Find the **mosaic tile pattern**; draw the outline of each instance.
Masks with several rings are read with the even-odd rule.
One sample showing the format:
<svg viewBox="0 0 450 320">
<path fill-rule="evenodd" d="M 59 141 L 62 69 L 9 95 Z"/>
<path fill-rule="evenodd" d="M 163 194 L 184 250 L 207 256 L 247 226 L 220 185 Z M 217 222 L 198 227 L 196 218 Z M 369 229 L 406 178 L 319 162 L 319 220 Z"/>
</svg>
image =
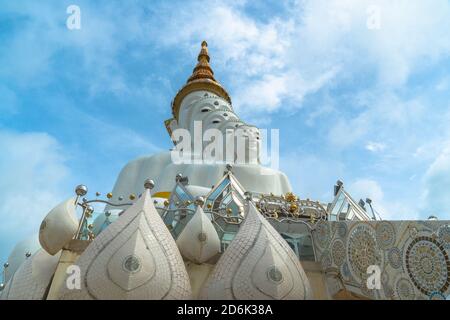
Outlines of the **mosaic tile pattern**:
<svg viewBox="0 0 450 320">
<path fill-rule="evenodd" d="M 247 207 L 246 218 L 233 241 L 219 260 L 203 289 L 200 298 L 205 299 L 287 299 L 311 299 L 311 291 L 308 279 L 297 257 L 287 243 L 262 215 L 258 211 L 251 202 Z"/>
<path fill-rule="evenodd" d="M 0 297 L 1 300 L 40 300 L 45 298 L 45 294 L 56 269 L 60 254 L 57 254 L 53 256 L 50 255 L 42 249 L 40 249 L 22 264 L 10 280 L 2 293 Z"/>
<path fill-rule="evenodd" d="M 335 240 L 332 246 L 332 253 L 333 261 L 335 265 L 340 266 L 345 262 L 346 254 L 345 245 L 344 247 L 343 241 L 338 239 L 339 240 Z"/>
<path fill-rule="evenodd" d="M 450 249 L 450 225 L 444 225 L 440 227 L 438 231 L 439 242 L 448 250 Z"/>
<path fill-rule="evenodd" d="M 380 248 L 385 249 L 392 247 L 395 242 L 395 231 L 394 227 L 392 223 L 387 221 L 382 221 L 382 222 L 376 224 L 376 236 L 377 244 L 378 244 Z"/>
<path fill-rule="evenodd" d="M 425 295 L 429 295 L 433 292 L 446 292 L 449 286 L 449 270 L 450 265 L 447 253 L 441 244 L 436 240 L 430 237 L 422 236 L 414 239 L 408 246 L 406 250 L 405 262 L 407 271 L 416 287 Z"/>
<path fill-rule="evenodd" d="M 157 299 L 189 299 L 191 295 L 190 281 L 181 256 L 173 238 L 154 207 L 149 191 L 147 189 L 143 196 L 119 218 L 100 234 L 87 248 L 76 262 L 81 270 L 82 286 L 81 290 L 64 288 L 62 289 L 61 299 L 144 299 L 148 300 Z"/>
<path fill-rule="evenodd" d="M 346 289 L 360 295 L 373 299 L 435 299 L 450 296 L 450 271 L 449 250 L 450 230 L 448 221 L 341 221 L 339 222 L 321 222 L 313 232 L 314 244 L 319 260 L 329 277 L 334 276 L 328 270 L 338 270 Z M 376 265 L 380 267 L 381 275 L 381 289 L 367 289 L 367 282 L 367 268 L 371 265 Z M 343 254 L 342 246 L 346 249 Z"/>
<path fill-rule="evenodd" d="M 351 229 L 347 243 L 347 256 L 349 261 L 349 265 L 353 275 L 356 279 L 363 280 L 365 277 L 368 267 L 372 265 L 381 265 L 381 256 L 378 249 L 375 232 L 374 228 L 370 225 L 366 224 L 357 224 Z"/>
<path fill-rule="evenodd" d="M 210 220 L 206 215 L 200 205 L 198 206 L 194 215 L 180 234 L 176 242 L 182 256 L 188 260 L 198 264 L 204 263 L 216 255 L 220 253 L 220 240 L 216 230 Z"/>
<path fill-rule="evenodd" d="M 316 244 L 321 248 L 325 248 L 329 243 L 331 231 L 331 226 L 334 224 L 331 224 L 323 220 L 320 220 L 316 225 L 316 230 L 315 234 L 316 238 Z"/>
</svg>

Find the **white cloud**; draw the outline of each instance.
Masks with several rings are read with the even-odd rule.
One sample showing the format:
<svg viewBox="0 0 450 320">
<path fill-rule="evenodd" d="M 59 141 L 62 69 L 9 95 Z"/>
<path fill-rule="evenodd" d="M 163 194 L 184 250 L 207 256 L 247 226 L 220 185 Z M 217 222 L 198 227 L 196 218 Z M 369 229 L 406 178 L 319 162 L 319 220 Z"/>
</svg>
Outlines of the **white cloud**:
<svg viewBox="0 0 450 320">
<path fill-rule="evenodd" d="M 344 171 L 344 167 L 342 163 L 331 157 L 327 158 L 307 152 L 291 152 L 280 156 L 280 169 L 287 174 L 293 190 L 303 199 L 308 198 L 325 202 L 331 202 L 333 199 L 333 187 L 336 181 L 342 178 Z"/>
<path fill-rule="evenodd" d="M 406 203 L 400 199 L 395 198 L 399 195 L 391 194 L 387 199 L 382 188 L 378 182 L 372 179 L 363 178 L 361 179 L 357 179 L 348 186 L 347 190 L 353 198 L 357 201 L 360 199 L 366 200 L 366 198 L 372 199 L 372 207 L 376 212 L 377 220 L 380 215 L 383 220 L 414 220 L 419 218 L 418 211 L 411 209 L 414 207 L 414 203 Z M 367 211 L 371 214 L 370 206 L 366 204 Z"/>
<path fill-rule="evenodd" d="M 83 118 L 85 122 L 86 129 L 94 135 L 100 138 L 99 144 L 102 146 L 98 146 L 108 152 L 116 153 L 119 147 L 123 153 L 124 150 L 131 151 L 141 150 L 139 151 L 145 154 L 154 153 L 162 150 L 152 142 L 153 139 L 144 136 L 131 129 L 126 126 L 111 124 L 84 113 Z"/>
<path fill-rule="evenodd" d="M 384 199 L 384 194 L 381 188 L 377 182 L 373 180 L 367 179 L 361 179 L 354 182 L 349 186 L 348 190 L 353 199 L 358 202 L 361 198 L 365 201 L 368 198 L 372 200 L 372 208 L 374 209 L 376 218 L 388 219 L 392 220 L 394 217 L 394 213 L 390 212 L 385 208 Z M 371 217 L 372 217 L 371 209 L 369 204 L 366 204 L 366 210 Z"/>
<path fill-rule="evenodd" d="M 306 79 L 297 72 L 286 71 L 286 73 L 278 76 L 274 75 L 264 75 L 261 79 L 254 81 L 249 80 L 249 84 L 236 90 L 234 101 L 236 102 L 238 112 L 246 116 L 256 112 L 266 112 L 271 113 L 276 111 L 280 108 L 288 101 L 290 108 L 299 108 L 305 96 L 316 92 L 324 86 L 336 76 L 338 71 L 336 67 L 313 79 Z"/>
<path fill-rule="evenodd" d="M 385 144 L 377 142 L 368 142 L 365 147 L 367 150 L 372 152 L 375 153 L 381 152 L 385 150 L 386 146 Z"/>
<path fill-rule="evenodd" d="M 106 92 L 119 95 L 127 93 L 131 90 L 143 90 L 142 86 L 133 86 L 128 83 L 119 56 L 132 41 L 143 38 L 146 22 L 142 14 L 142 9 L 138 6 L 128 6 L 124 4 L 103 2 L 100 7 L 86 1 L 79 2 L 81 13 L 81 29 L 72 31 L 66 28 L 65 20 L 69 16 L 66 12 L 66 7 L 48 2 L 27 2 L 26 5 L 10 2 L 2 4 L 3 12 L 15 18 L 20 17 L 20 28 L 13 28 L 11 32 L 12 37 L 6 37 L 5 44 L 9 49 L 1 54 L 2 66 L 0 74 L 26 88 L 44 87 L 59 77 L 73 78 L 73 87 L 76 88 L 82 84 L 86 85 L 89 89 L 91 96 Z M 62 60 L 55 58 L 59 55 L 64 55 L 72 54 L 76 56 L 77 69 L 70 65 L 74 61 L 67 59 L 67 70 L 74 70 L 82 76 L 68 73 L 64 64 L 56 64 Z M 120 14 L 126 15 L 126 19 L 117 20 Z M 148 38 L 145 43 L 149 42 Z"/>
<path fill-rule="evenodd" d="M 449 89 L 450 85 L 450 76 L 446 76 L 439 80 L 439 81 L 436 85 L 436 90 L 439 91 L 445 91 Z"/>
<path fill-rule="evenodd" d="M 229 76 L 226 85 L 231 90 L 238 109 L 245 113 L 278 111 L 284 103 L 300 107 L 304 96 L 316 92 L 338 77 L 346 77 L 364 72 L 369 75 L 374 71 L 379 77 L 381 85 L 394 86 L 403 84 L 411 72 L 418 65 L 438 59 L 450 51 L 450 41 L 444 31 L 450 29 L 450 5 L 445 0 L 421 1 L 376 1 L 381 10 L 381 30 L 372 31 L 366 27 L 367 9 L 374 1 L 348 0 L 317 0 L 290 3 L 289 14 L 282 17 L 274 15 L 264 22 L 260 22 L 242 9 L 245 5 L 244 1 L 186 3 L 175 17 L 171 6 L 157 5 L 155 9 L 148 4 L 128 5 L 103 5 L 101 11 L 86 3 L 81 3 L 83 21 L 81 30 L 73 33 L 59 26 L 60 8 L 46 5 L 28 5 L 25 10 L 9 3 L 9 10 L 29 15 L 33 18 L 9 46 L 11 52 L 17 52 L 27 56 L 6 55 L 3 59 L 14 66 L 10 75 L 27 82 L 36 74 L 45 74 L 55 52 L 52 48 L 76 49 L 81 51 L 80 66 L 89 73 L 92 94 L 103 91 L 121 94 L 131 91 L 138 93 L 143 91 L 143 87 L 130 85 L 126 80 L 117 55 L 128 48 L 127 44 L 135 40 L 161 48 L 189 49 L 195 57 L 201 39 L 207 39 L 213 52 L 212 61 L 214 68 L 226 71 Z M 117 13 L 126 13 L 127 17 L 117 23 Z M 150 19 L 142 13 L 147 10 L 153 14 Z M 28 58 L 29 51 L 33 51 L 33 58 Z"/>
<path fill-rule="evenodd" d="M 299 108 L 304 97 L 319 90 L 335 77 L 338 72 L 338 67 L 333 67 L 314 74 L 304 74 L 296 66 L 295 60 L 301 57 L 292 55 L 291 47 L 295 38 L 294 34 L 300 26 L 293 16 L 282 19 L 275 17 L 264 23 L 259 22 L 255 19 L 243 13 L 240 6 L 216 2 L 210 6 L 187 5 L 185 9 L 186 14 L 178 18 L 176 27 L 183 30 L 182 34 L 174 31 L 172 24 L 166 29 L 159 30 L 158 34 L 164 46 L 183 46 L 183 43 L 190 43 L 190 50 L 193 56 L 197 54 L 200 40 L 207 39 L 210 47 L 211 61 L 219 81 L 224 78 L 218 70 L 228 74 L 226 86 L 232 94 L 234 106 L 243 117 L 252 117 L 256 113 L 274 112 L 280 109 L 285 102 L 289 101 L 291 106 Z"/>
<path fill-rule="evenodd" d="M 369 179 L 359 179 L 354 182 L 349 186 L 349 190 L 352 196 L 357 202 L 360 199 L 366 200 L 364 199 L 369 198 L 375 203 L 379 203 L 383 202 L 384 194 L 381 188 L 377 182 L 373 180 Z"/>
<path fill-rule="evenodd" d="M 446 0 L 418 1 L 376 1 L 381 13 L 381 28 L 377 30 L 367 29 L 368 8 L 375 3 L 369 0 L 315 0 L 290 3 L 289 14 L 281 17 L 274 15 L 262 23 L 244 12 L 244 2 L 225 3 L 221 2 L 186 4 L 183 14 L 177 16 L 176 22 L 158 26 L 157 37 L 160 45 L 167 47 L 182 47 L 188 42 L 190 51 L 194 57 L 198 50 L 198 43 L 203 39 L 207 39 L 211 47 L 213 68 L 229 75 L 226 85 L 231 90 L 236 109 L 246 116 L 256 113 L 274 112 L 287 105 L 296 108 L 301 107 L 304 97 L 326 87 L 337 79 L 352 78 L 361 74 L 374 75 L 378 78 L 376 85 L 384 90 L 400 87 L 419 66 L 436 61 L 450 52 L 450 40 L 446 35 L 446 30 L 450 29 L 450 5 Z M 160 14 L 164 17 L 169 13 L 164 11 Z M 222 79 L 219 71 L 216 78 Z"/>
<path fill-rule="evenodd" d="M 368 114 L 363 113 L 359 115 L 352 119 L 346 119 L 342 118 L 335 121 L 335 124 L 330 127 L 328 134 L 328 140 L 330 144 L 336 147 L 340 148 L 344 148 L 353 145 L 367 135 L 369 128 L 370 122 L 370 118 Z"/>
<path fill-rule="evenodd" d="M 0 254 L 8 254 L 2 250 L 8 250 L 7 245 L 11 249 L 15 242 L 38 232 L 40 222 L 50 210 L 65 198 L 71 196 L 62 190 L 73 190 L 67 186 L 70 172 L 65 163 L 66 158 L 64 150 L 54 138 L 45 133 L 18 133 L 0 130 L 0 149 L 2 153 L 0 160 L 0 244 Z"/>
<path fill-rule="evenodd" d="M 396 151 L 408 149 L 407 156 L 411 155 L 420 143 L 428 142 L 430 133 L 435 133 L 424 130 L 434 121 L 434 114 L 427 112 L 430 102 L 422 96 L 418 96 L 404 101 L 398 94 L 374 88 L 372 93 L 364 92 L 355 96 L 349 101 L 353 109 L 346 111 L 344 105 L 336 108 L 338 112 L 334 124 L 330 125 L 328 137 L 328 142 L 333 146 L 341 148 L 354 147 L 359 144 L 363 144 L 367 150 L 374 151 L 381 151 L 389 145 L 394 143 Z M 375 146 L 373 140 L 382 140 L 384 147 L 378 142 Z"/>
<path fill-rule="evenodd" d="M 303 24 L 299 29 L 299 36 L 295 52 L 303 53 L 304 63 L 310 64 L 310 69 L 318 69 L 339 64 L 348 72 L 367 72 L 374 68 L 379 77 L 380 84 L 391 86 L 398 86 L 403 84 L 414 68 L 421 64 L 428 63 L 450 53 L 450 40 L 446 33 L 450 28 L 450 2 L 443 0 L 419 1 L 409 1 L 403 0 L 397 1 L 381 0 L 376 2 L 368 0 L 317 0 L 304 2 L 302 17 Z M 367 29 L 368 8 L 374 5 L 380 7 L 380 30 Z"/>
<path fill-rule="evenodd" d="M 450 215 L 450 143 L 447 143 L 447 145 L 441 152 L 435 160 L 429 167 L 425 175 L 424 180 L 425 187 L 422 202 L 422 211 L 425 217 L 430 215 L 434 215 L 441 219 L 449 219 Z"/>
</svg>

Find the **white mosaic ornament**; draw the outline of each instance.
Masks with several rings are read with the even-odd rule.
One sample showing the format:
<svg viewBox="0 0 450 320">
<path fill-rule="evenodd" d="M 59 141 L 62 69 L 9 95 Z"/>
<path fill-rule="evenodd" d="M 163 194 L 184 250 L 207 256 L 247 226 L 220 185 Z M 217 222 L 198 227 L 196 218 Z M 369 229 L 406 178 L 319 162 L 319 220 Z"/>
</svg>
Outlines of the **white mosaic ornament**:
<svg viewBox="0 0 450 320">
<path fill-rule="evenodd" d="M 0 297 L 0 300 L 39 300 L 44 299 L 49 285 L 57 266 L 60 256 L 60 252 L 54 255 L 50 255 L 45 250 L 40 249 L 23 263 L 11 278 Z"/>
<path fill-rule="evenodd" d="M 181 253 L 185 258 L 193 262 L 200 264 L 207 261 L 219 253 L 220 253 L 220 240 L 216 230 L 200 206 L 198 206 L 194 215 L 185 227 L 179 236 L 176 242 Z"/>
<path fill-rule="evenodd" d="M 236 299 L 240 300 L 249 299 L 308 299 L 312 297 L 309 281 L 297 257 L 287 243 L 262 215 L 258 211 L 251 201 L 246 207 L 246 218 L 235 237 L 225 252 L 221 257 L 212 273 L 208 279 L 200 295 L 201 299 Z"/>
<path fill-rule="evenodd" d="M 181 256 L 175 242 L 163 222 L 154 205 L 148 189 L 146 189 L 139 200 L 122 214 L 120 218 L 101 233 L 87 248 L 75 263 L 81 268 L 82 286 L 81 290 L 63 290 L 61 299 L 105 299 L 110 300 L 121 299 L 144 299 L 148 300 L 171 299 L 189 299 L 191 295 L 191 289 L 188 275 Z"/>
</svg>

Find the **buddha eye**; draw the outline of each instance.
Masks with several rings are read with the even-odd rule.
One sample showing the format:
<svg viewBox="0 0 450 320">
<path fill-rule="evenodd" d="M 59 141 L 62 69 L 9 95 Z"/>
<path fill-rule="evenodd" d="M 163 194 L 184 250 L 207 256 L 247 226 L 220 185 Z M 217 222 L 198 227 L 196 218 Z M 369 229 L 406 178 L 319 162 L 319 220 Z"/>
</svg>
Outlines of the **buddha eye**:
<svg viewBox="0 0 450 320">
<path fill-rule="evenodd" d="M 205 108 L 200 111 L 202 112 L 209 112 L 210 110 L 206 108 Z"/>
<path fill-rule="evenodd" d="M 229 115 L 226 113 L 224 113 L 223 116 L 227 117 Z"/>
<path fill-rule="evenodd" d="M 217 124 L 220 123 L 220 120 L 216 120 L 212 121 L 213 124 Z"/>
</svg>

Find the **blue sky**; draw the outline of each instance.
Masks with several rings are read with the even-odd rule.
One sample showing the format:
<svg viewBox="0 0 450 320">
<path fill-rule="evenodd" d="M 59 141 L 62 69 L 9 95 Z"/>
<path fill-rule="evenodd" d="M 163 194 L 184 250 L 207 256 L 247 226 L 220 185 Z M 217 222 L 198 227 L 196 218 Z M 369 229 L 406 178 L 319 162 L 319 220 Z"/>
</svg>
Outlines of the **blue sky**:
<svg viewBox="0 0 450 320">
<path fill-rule="evenodd" d="M 333 184 L 340 178 L 356 199 L 371 197 L 377 210 L 387 219 L 416 219 L 436 215 L 441 219 L 450 219 L 450 37 L 450 2 L 445 0 L 413 1 L 316 0 L 312 1 L 191 1 L 30 1 L 0 0 L 0 161 L 0 260 L 4 261 L 16 242 L 38 231 L 40 221 L 51 208 L 73 194 L 74 185 L 83 183 L 103 193 L 110 191 L 121 168 L 131 159 L 172 147 L 162 122 L 170 116 L 170 101 L 191 73 L 202 40 L 208 40 L 215 77 L 229 90 L 234 107 L 242 118 L 263 128 L 280 128 L 280 166 L 287 174 L 299 197 L 331 201 Z M 66 28 L 66 9 L 71 3 L 81 7 L 81 30 L 71 30 Z M 375 3 L 380 11 L 380 29 L 367 28 L 368 8 Z"/>
</svg>

